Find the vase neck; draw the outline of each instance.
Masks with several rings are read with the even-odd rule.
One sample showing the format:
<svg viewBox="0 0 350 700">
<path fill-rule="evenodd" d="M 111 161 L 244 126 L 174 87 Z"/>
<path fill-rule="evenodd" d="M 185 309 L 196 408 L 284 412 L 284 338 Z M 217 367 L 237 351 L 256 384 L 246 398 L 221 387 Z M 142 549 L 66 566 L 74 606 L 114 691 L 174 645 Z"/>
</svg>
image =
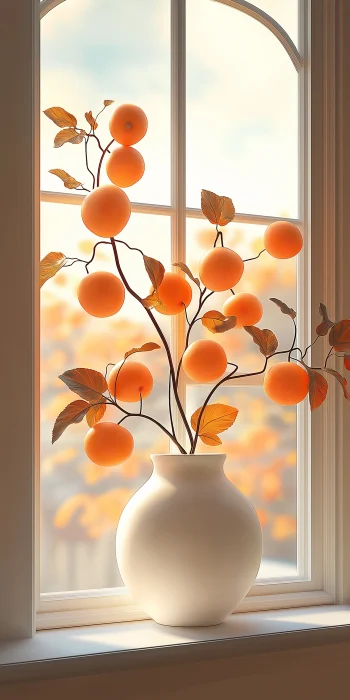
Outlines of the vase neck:
<svg viewBox="0 0 350 700">
<path fill-rule="evenodd" d="M 223 468 L 226 457 L 226 454 L 208 454 L 186 455 L 159 454 L 150 456 L 154 466 L 154 473 L 174 483 L 178 482 L 193 481 L 215 480 L 221 475 L 223 475 Z"/>
</svg>

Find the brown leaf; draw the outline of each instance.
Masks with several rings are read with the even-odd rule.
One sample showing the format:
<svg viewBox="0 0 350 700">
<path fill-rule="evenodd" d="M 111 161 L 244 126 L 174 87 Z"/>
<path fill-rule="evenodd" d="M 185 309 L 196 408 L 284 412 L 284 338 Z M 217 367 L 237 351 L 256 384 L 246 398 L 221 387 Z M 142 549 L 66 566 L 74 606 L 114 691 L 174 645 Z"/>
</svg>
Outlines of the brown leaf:
<svg viewBox="0 0 350 700">
<path fill-rule="evenodd" d="M 344 355 L 344 365 L 345 369 L 350 370 L 350 355 Z"/>
<path fill-rule="evenodd" d="M 67 172 L 62 169 L 52 169 L 48 171 L 50 172 L 50 173 L 55 175 L 60 178 L 63 182 L 65 187 L 69 189 L 75 189 L 80 186 L 82 185 L 82 183 L 78 181 L 73 177 L 68 174 Z"/>
<path fill-rule="evenodd" d="M 327 310 L 326 306 L 322 303 L 320 303 L 319 310 L 322 317 L 322 321 L 316 328 L 316 334 L 319 336 L 325 336 L 333 325 L 335 325 L 335 322 L 334 322 L 329 319 Z"/>
<path fill-rule="evenodd" d="M 212 433 L 205 433 L 200 435 L 200 439 L 201 439 L 203 443 L 212 446 L 214 446 L 222 444 L 222 442 L 220 438 L 216 435 Z"/>
<path fill-rule="evenodd" d="M 347 380 L 338 372 L 335 370 L 328 368 L 327 367 L 324 371 L 333 376 L 341 385 L 343 390 L 344 396 L 345 399 L 350 400 L 350 393 L 349 393 Z"/>
<path fill-rule="evenodd" d="M 191 425 L 193 430 L 197 431 L 200 438 L 204 435 L 208 440 L 207 435 L 215 435 L 228 429 L 235 421 L 238 414 L 238 409 L 224 404 L 211 404 L 206 406 L 204 410 L 198 427 L 199 418 L 203 407 L 198 408 L 193 414 L 191 418 Z"/>
<path fill-rule="evenodd" d="M 87 401 L 95 403 L 100 400 L 103 394 L 107 389 L 107 381 L 101 373 L 91 369 L 81 368 L 74 368 L 76 369 L 68 370 L 58 377 L 67 385 L 69 389 L 77 394 Z"/>
<path fill-rule="evenodd" d="M 60 413 L 55 422 L 52 433 L 52 444 L 58 440 L 67 427 L 73 423 L 77 423 L 81 422 L 89 410 L 90 404 L 85 401 L 77 400 L 71 403 Z"/>
<path fill-rule="evenodd" d="M 92 114 L 92 113 L 91 109 L 90 111 L 85 113 L 85 117 L 91 128 L 94 132 L 97 129 L 98 125 Z"/>
<path fill-rule="evenodd" d="M 40 262 L 40 288 L 49 279 L 53 277 L 64 265 L 66 261 L 66 257 L 61 253 L 55 252 L 51 252 L 44 257 Z"/>
<path fill-rule="evenodd" d="M 103 417 L 105 413 L 106 409 L 106 401 L 102 402 L 104 403 L 96 404 L 92 405 L 89 409 L 86 415 L 87 422 L 90 428 L 95 426 Z"/>
<path fill-rule="evenodd" d="M 329 341 L 330 345 L 334 347 L 336 351 L 343 352 L 350 350 L 350 320 L 343 320 L 334 325 L 331 329 L 329 336 Z"/>
<path fill-rule="evenodd" d="M 67 143 L 76 144 L 80 144 L 83 140 L 86 133 L 83 129 L 78 133 L 72 128 L 66 128 L 68 129 L 63 129 L 56 134 L 54 141 L 54 147 L 58 148 Z"/>
<path fill-rule="evenodd" d="M 150 257 L 143 255 L 144 263 L 146 271 L 150 279 L 155 291 L 158 288 L 162 281 L 165 273 L 165 269 L 162 263 L 159 261 Z"/>
<path fill-rule="evenodd" d="M 146 351 L 146 352 L 158 349 L 160 349 L 161 346 L 153 342 L 148 342 L 139 347 L 133 348 L 129 351 L 125 353 L 124 358 L 125 359 L 131 355 L 135 353 L 142 352 Z"/>
<path fill-rule="evenodd" d="M 76 117 L 68 112 L 64 109 L 60 107 L 52 107 L 44 110 L 44 114 L 50 119 L 58 126 L 62 128 L 67 127 L 77 127 L 77 121 Z"/>
<path fill-rule="evenodd" d="M 250 334 L 253 339 L 254 343 L 259 347 L 261 353 L 266 357 L 274 354 L 278 347 L 278 341 L 275 335 L 271 330 L 267 329 L 262 329 L 262 330 L 255 326 L 244 326 L 245 330 Z"/>
<path fill-rule="evenodd" d="M 192 273 L 191 271 L 185 263 L 180 262 L 178 263 L 173 263 L 173 266 L 179 267 L 200 289 L 200 282 L 199 278 L 195 278 Z"/>
<path fill-rule="evenodd" d="M 226 225 L 234 219 L 235 213 L 235 209 L 231 199 L 223 196 L 219 196 L 212 192 L 207 190 L 201 190 L 201 208 L 204 215 L 211 223 L 222 226 Z"/>
<path fill-rule="evenodd" d="M 159 307 L 166 311 L 166 307 L 160 299 L 157 291 L 154 291 L 154 292 L 145 298 L 141 300 L 144 307 L 150 309 Z"/>
<path fill-rule="evenodd" d="M 236 323 L 236 317 L 234 316 L 227 317 L 220 312 L 215 310 L 213 310 L 205 313 L 202 318 L 202 325 L 207 328 L 210 332 L 214 333 L 222 333 L 227 331 L 235 327 Z"/>
<path fill-rule="evenodd" d="M 286 304 L 280 300 L 275 298 L 270 298 L 270 300 L 274 303 L 280 308 L 281 312 L 289 316 L 294 320 L 296 316 L 296 312 Z"/>
<path fill-rule="evenodd" d="M 316 409 L 325 401 L 327 394 L 328 388 L 328 384 L 326 379 L 318 372 L 305 366 L 307 370 L 309 377 L 309 400 L 311 412 Z"/>
<path fill-rule="evenodd" d="M 104 100 L 104 106 L 106 107 L 112 104 L 113 102 L 114 104 L 114 100 Z"/>
</svg>

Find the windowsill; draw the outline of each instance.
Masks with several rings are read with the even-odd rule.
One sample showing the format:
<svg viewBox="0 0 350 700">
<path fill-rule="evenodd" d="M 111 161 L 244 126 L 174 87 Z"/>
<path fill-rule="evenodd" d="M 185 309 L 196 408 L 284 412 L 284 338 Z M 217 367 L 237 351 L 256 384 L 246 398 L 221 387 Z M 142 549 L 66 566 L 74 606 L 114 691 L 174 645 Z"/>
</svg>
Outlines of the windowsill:
<svg viewBox="0 0 350 700">
<path fill-rule="evenodd" d="M 34 638 L 0 644 L 0 682 L 50 678 L 59 676 L 82 675 L 162 664 L 225 658 L 244 655 L 318 646 L 350 640 L 350 606 L 320 606 L 316 607 L 249 613 L 242 613 L 230 616 L 226 622 L 216 627 L 198 628 L 177 628 L 163 627 L 149 620 L 144 621 L 46 631 L 38 632 Z"/>
</svg>

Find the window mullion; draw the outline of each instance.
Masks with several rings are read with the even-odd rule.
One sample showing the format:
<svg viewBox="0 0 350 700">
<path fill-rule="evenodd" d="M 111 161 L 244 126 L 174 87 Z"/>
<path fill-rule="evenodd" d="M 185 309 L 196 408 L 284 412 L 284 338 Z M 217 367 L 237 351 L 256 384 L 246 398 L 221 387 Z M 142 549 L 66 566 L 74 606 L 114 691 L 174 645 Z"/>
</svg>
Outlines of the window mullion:
<svg viewBox="0 0 350 700">
<path fill-rule="evenodd" d="M 171 222 L 171 253 L 172 263 L 181 261 L 185 261 L 186 255 L 186 0 L 171 0 L 171 205 L 172 209 Z M 183 351 L 186 329 L 186 316 L 182 313 L 172 317 L 171 322 L 172 353 L 176 367 Z M 173 401 L 173 411 L 176 435 L 182 444 L 185 440 L 185 429 Z M 184 381 L 180 377 L 179 388 L 179 393 L 181 401 L 184 405 L 186 389 Z"/>
</svg>

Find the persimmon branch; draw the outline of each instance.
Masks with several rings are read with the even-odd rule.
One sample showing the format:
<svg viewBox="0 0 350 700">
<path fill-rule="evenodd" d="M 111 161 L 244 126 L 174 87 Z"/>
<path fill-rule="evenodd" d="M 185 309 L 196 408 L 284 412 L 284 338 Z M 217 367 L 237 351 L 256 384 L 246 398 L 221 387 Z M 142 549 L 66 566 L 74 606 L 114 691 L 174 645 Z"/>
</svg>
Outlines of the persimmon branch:
<svg viewBox="0 0 350 700">
<path fill-rule="evenodd" d="M 85 140 L 84 138 L 85 155 L 86 167 L 88 171 L 92 177 L 92 187 L 94 190 L 95 186 L 95 176 L 94 174 L 89 167 L 88 158 L 88 145 L 90 134 Z"/>
<path fill-rule="evenodd" d="M 141 298 L 131 287 L 127 280 L 121 267 L 115 239 L 111 238 L 110 240 L 112 245 L 116 264 L 119 274 L 128 292 L 142 305 L 154 326 L 155 327 L 162 342 L 167 355 L 171 376 L 175 399 L 189 438 L 191 447 L 193 444 L 193 436 L 178 394 L 174 367 L 170 349 L 167 341 L 161 328 L 151 312 L 151 310 L 144 306 Z"/>
<path fill-rule="evenodd" d="M 198 308 L 196 313 L 189 324 L 186 336 L 185 347 L 179 362 L 176 375 L 176 387 L 178 387 L 180 373 L 182 365 L 184 353 L 188 349 L 191 331 L 195 323 L 201 319 L 198 317 L 200 312 L 202 308 L 205 303 L 214 292 L 210 292 L 205 296 L 207 289 L 205 288 L 200 291 L 199 302 Z M 187 319 L 187 313 L 186 316 Z"/>
<path fill-rule="evenodd" d="M 92 263 L 95 257 L 97 247 L 102 244 L 104 244 L 111 245 L 110 241 L 100 241 L 95 244 L 93 248 L 93 252 L 91 257 L 88 261 L 78 258 L 69 258 L 67 257 L 66 259 L 71 261 L 67 266 L 66 264 L 62 267 L 69 267 L 73 265 L 77 262 L 80 262 L 84 264 L 86 269 L 87 274 L 89 274 L 88 266 Z"/>
<path fill-rule="evenodd" d="M 266 249 L 262 249 L 264 250 L 261 250 L 257 256 L 243 260 L 244 263 L 250 261 L 258 259 L 262 254 L 262 253 L 266 251 Z"/>
<path fill-rule="evenodd" d="M 330 357 L 332 353 L 333 349 L 333 347 L 331 347 L 329 351 L 325 360 L 324 367 L 325 369 L 327 366 L 328 359 L 330 358 Z"/>
<path fill-rule="evenodd" d="M 187 454 L 185 450 L 175 437 L 165 428 L 162 424 L 152 417 L 142 413 L 134 413 L 124 412 L 127 414 L 118 422 L 119 426 L 125 419 L 135 417 L 140 418 L 140 417 L 152 422 L 160 428 L 172 441 L 178 448 L 181 454 Z M 120 408 L 119 406 L 116 407 Z"/>
<path fill-rule="evenodd" d="M 109 149 L 109 147 L 113 144 L 114 140 L 113 138 L 102 152 L 99 163 L 97 172 L 96 185 L 98 187 L 100 183 L 100 178 L 102 163 L 106 153 Z"/>
</svg>

